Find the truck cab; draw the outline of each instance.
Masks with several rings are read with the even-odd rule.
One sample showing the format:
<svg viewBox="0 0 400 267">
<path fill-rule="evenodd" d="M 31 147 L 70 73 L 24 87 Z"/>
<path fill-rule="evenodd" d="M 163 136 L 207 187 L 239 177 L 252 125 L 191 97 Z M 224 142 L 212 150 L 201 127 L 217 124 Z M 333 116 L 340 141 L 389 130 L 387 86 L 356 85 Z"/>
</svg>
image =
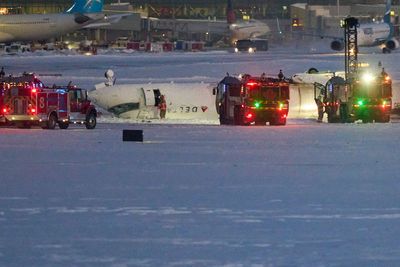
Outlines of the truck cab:
<svg viewBox="0 0 400 267">
<path fill-rule="evenodd" d="M 219 83 L 216 89 L 216 107 L 219 114 L 220 124 L 248 125 L 252 124 L 261 125 L 266 125 L 267 121 L 271 125 L 285 125 L 289 107 L 289 83 L 281 79 L 272 77 L 267 77 L 263 75 L 259 77 L 253 77 L 246 74 L 239 78 L 227 76 Z"/>
<path fill-rule="evenodd" d="M 73 123 L 78 124 L 85 124 L 87 129 L 95 129 L 97 122 L 97 111 L 95 107 L 88 98 L 87 90 L 73 86 L 69 85 L 65 87 L 58 87 L 57 90 L 64 91 L 68 93 L 69 112 L 69 117 L 68 121 L 59 122 L 59 127 L 63 129 L 68 128 L 69 124 Z"/>
</svg>

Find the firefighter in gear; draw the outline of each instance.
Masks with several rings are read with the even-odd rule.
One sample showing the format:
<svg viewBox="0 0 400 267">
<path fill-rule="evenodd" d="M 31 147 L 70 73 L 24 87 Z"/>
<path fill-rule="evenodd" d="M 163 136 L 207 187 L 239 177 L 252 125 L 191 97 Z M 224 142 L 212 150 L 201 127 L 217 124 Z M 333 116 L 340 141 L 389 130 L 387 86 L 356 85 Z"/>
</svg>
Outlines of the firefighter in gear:
<svg viewBox="0 0 400 267">
<path fill-rule="evenodd" d="M 165 118 L 167 106 L 165 96 L 163 95 L 161 95 L 160 99 L 160 103 L 159 103 L 158 107 L 160 110 L 160 118 L 163 119 Z"/>
<path fill-rule="evenodd" d="M 322 97 L 321 96 L 317 96 L 319 97 L 315 98 L 315 101 L 317 105 L 318 113 L 318 117 L 317 121 L 320 122 L 322 122 L 323 118 L 324 110 L 324 105 L 322 101 Z"/>
</svg>

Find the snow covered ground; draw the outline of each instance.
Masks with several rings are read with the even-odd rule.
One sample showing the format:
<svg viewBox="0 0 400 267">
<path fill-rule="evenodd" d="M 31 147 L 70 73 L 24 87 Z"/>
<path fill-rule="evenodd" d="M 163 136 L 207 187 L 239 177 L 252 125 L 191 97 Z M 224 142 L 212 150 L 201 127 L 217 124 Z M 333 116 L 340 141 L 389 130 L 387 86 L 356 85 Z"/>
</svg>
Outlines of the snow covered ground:
<svg viewBox="0 0 400 267">
<path fill-rule="evenodd" d="M 73 127 L 67 130 L 55 130 L 0 128 L 0 266 L 260 266 L 396 266 L 400 264 L 400 227 L 399 139 L 400 124 L 396 122 L 385 124 L 318 124 L 312 119 L 292 120 L 284 127 L 237 127 L 210 125 L 134 124 L 124 121 L 117 123 L 99 123 L 95 130 Z M 219 81 L 225 73 L 256 72 L 274 73 L 282 69 L 288 74 L 304 71 L 311 67 L 334 70 L 343 69 L 342 56 L 331 53 L 307 53 L 293 49 L 289 55 L 281 49 L 257 55 L 236 55 L 220 52 L 181 54 L 153 54 L 106 55 L 94 57 L 39 55 L 24 57 L 3 57 L 0 62 L 11 72 L 61 73 L 62 77 L 42 76 L 47 83 L 73 81 L 86 88 L 102 80 L 105 69 L 113 67 L 120 82 L 129 82 L 158 79 Z M 397 83 L 400 79 L 396 53 L 391 55 L 372 54 L 359 56 L 376 63 L 380 60 Z M 122 142 L 122 129 L 143 129 L 145 143 Z"/>
</svg>

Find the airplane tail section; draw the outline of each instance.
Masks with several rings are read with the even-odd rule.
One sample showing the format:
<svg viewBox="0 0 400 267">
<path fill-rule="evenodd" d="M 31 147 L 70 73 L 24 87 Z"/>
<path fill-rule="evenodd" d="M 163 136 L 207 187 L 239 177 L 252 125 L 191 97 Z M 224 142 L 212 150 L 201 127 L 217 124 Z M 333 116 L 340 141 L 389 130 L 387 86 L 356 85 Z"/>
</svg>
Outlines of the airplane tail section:
<svg viewBox="0 0 400 267">
<path fill-rule="evenodd" d="M 102 12 L 104 0 L 75 0 L 75 1 L 71 8 L 70 8 L 65 12 L 70 13 L 78 13 L 82 14 L 89 13 L 97 13 Z"/>
<path fill-rule="evenodd" d="M 390 11 L 391 13 L 391 2 L 393 1 L 389 0 L 386 0 L 386 7 L 384 17 L 383 19 L 385 23 L 391 24 Z"/>
<path fill-rule="evenodd" d="M 227 22 L 228 24 L 232 24 L 236 22 L 236 19 L 235 14 L 233 9 L 232 0 L 227 0 L 227 7 L 226 12 Z"/>
</svg>

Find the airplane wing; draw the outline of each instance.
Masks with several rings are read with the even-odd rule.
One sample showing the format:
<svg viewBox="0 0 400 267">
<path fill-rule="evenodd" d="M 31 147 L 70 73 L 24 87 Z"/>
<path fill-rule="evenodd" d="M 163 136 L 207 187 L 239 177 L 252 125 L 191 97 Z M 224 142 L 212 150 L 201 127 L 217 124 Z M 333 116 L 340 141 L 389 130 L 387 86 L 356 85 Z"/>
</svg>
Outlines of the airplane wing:
<svg viewBox="0 0 400 267">
<path fill-rule="evenodd" d="M 303 32 L 291 32 L 295 35 L 302 36 L 317 37 L 321 39 L 328 39 L 339 40 L 344 41 L 344 37 L 343 36 L 327 35 L 322 34 L 318 34 Z"/>
<path fill-rule="evenodd" d="M 117 23 L 122 19 L 131 15 L 132 14 L 124 14 L 106 15 L 105 13 L 104 18 L 103 18 L 99 20 L 95 20 L 87 25 L 82 28 L 84 28 L 88 29 L 92 28 L 96 28 L 100 27 L 107 26 Z"/>
</svg>

